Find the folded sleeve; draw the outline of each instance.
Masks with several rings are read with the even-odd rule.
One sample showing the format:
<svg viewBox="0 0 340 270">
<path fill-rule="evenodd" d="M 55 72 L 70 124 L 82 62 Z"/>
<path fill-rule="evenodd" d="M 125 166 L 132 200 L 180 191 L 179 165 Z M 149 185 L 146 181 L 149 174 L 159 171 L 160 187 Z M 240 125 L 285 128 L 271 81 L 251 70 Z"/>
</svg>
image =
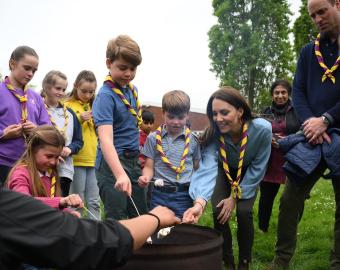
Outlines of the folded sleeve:
<svg viewBox="0 0 340 270">
<path fill-rule="evenodd" d="M 194 200 L 201 198 L 207 201 L 211 198 L 214 188 L 218 171 L 218 151 L 217 146 L 214 142 L 202 150 L 201 155 L 202 157 L 198 169 L 193 173 L 190 185 L 189 191 L 190 197 Z"/>
</svg>

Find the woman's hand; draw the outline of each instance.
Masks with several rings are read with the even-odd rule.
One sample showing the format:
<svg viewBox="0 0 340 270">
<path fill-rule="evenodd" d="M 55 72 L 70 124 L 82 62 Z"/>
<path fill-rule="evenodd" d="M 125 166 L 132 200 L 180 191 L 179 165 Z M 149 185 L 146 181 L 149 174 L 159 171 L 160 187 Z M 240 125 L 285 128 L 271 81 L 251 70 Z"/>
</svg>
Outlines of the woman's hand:
<svg viewBox="0 0 340 270">
<path fill-rule="evenodd" d="M 236 199 L 235 199 L 231 196 L 227 198 L 220 201 L 216 207 L 219 208 L 221 208 L 220 212 L 217 218 L 220 223 L 220 224 L 224 224 L 228 221 L 229 221 L 232 215 L 233 210 L 235 209 L 236 203 Z"/>
<path fill-rule="evenodd" d="M 196 224 L 203 213 L 203 209 L 201 205 L 197 203 L 195 203 L 192 207 L 188 209 L 184 212 L 182 221 L 183 223 Z"/>
<path fill-rule="evenodd" d="M 60 200 L 59 205 L 64 208 L 70 206 L 70 207 L 79 208 L 83 208 L 84 206 L 84 204 L 82 200 L 78 194 L 72 194 L 66 197 L 62 197 Z"/>
</svg>

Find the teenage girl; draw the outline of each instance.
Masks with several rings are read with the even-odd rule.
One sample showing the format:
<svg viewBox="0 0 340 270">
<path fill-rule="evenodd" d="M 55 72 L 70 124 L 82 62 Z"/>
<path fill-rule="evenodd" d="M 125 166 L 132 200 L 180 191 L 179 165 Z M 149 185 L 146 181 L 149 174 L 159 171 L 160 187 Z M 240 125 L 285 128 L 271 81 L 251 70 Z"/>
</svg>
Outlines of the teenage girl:
<svg viewBox="0 0 340 270">
<path fill-rule="evenodd" d="M 10 73 L 0 85 L 0 175 L 0 187 L 4 183 L 10 170 L 25 150 L 25 139 L 36 126 L 46 124 L 51 124 L 42 99 L 34 90 L 29 89 L 28 83 L 30 82 L 38 68 L 39 59 L 35 50 L 27 46 L 20 46 L 15 49 L 10 56 L 9 65 Z"/>
<path fill-rule="evenodd" d="M 61 155 L 61 161 L 58 167 L 58 172 L 60 180 L 62 195 L 66 197 L 69 193 L 70 185 L 73 178 L 74 170 L 72 156 L 73 155 L 79 152 L 83 145 L 81 126 L 75 113 L 60 102 L 64 98 L 67 85 L 67 79 L 65 75 L 59 71 L 53 70 L 47 73 L 42 83 L 42 90 L 41 94 L 44 98 L 45 103 L 51 122 L 61 133 L 65 139 L 65 145 L 62 150 Z"/>
<path fill-rule="evenodd" d="M 74 87 L 69 99 L 64 103 L 75 112 L 81 124 L 84 141 L 84 145 L 77 155 L 73 155 L 74 167 L 74 178 L 71 187 L 71 192 L 79 194 L 80 196 L 85 202 L 90 212 L 98 219 L 100 219 L 100 200 L 95 171 L 95 165 L 97 142 L 97 138 L 93 121 L 92 112 L 92 105 L 97 84 L 95 76 L 93 72 L 85 70 L 83 70 L 78 75 L 74 83 Z M 91 214 L 88 218 L 94 218 Z"/>
<path fill-rule="evenodd" d="M 33 130 L 27 141 L 27 148 L 21 157 L 11 170 L 8 177 L 7 186 L 12 190 L 32 196 L 50 206 L 57 209 L 63 209 L 69 206 L 79 208 L 83 208 L 83 203 L 80 197 L 76 194 L 72 194 L 66 197 L 61 197 L 60 184 L 58 177 L 57 165 L 65 143 L 64 137 L 57 129 L 52 126 L 43 125 L 45 126 L 40 126 Z M 70 211 L 73 215 L 80 216 L 78 212 L 74 211 Z"/>
</svg>

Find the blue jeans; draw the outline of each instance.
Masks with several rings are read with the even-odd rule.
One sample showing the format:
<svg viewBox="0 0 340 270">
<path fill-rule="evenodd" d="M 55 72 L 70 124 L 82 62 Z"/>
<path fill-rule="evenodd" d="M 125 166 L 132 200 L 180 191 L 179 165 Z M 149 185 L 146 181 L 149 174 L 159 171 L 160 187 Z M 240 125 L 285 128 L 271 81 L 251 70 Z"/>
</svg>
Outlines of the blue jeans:
<svg viewBox="0 0 340 270">
<path fill-rule="evenodd" d="M 100 209 L 100 203 L 99 190 L 95 173 L 95 167 L 90 167 L 74 166 L 74 176 L 71 185 L 70 189 L 70 193 L 75 193 L 79 195 L 85 203 L 89 211 L 95 216 L 97 220 L 101 220 Z M 93 219 L 95 218 L 91 214 L 87 214 L 88 218 Z"/>
<path fill-rule="evenodd" d="M 189 208 L 193 206 L 193 201 L 191 197 L 190 196 L 188 191 L 172 192 L 164 192 L 155 188 L 152 190 L 151 201 L 151 209 L 154 208 L 159 205 L 164 206 L 169 208 L 174 212 L 176 216 L 182 219 L 184 212 Z"/>
</svg>

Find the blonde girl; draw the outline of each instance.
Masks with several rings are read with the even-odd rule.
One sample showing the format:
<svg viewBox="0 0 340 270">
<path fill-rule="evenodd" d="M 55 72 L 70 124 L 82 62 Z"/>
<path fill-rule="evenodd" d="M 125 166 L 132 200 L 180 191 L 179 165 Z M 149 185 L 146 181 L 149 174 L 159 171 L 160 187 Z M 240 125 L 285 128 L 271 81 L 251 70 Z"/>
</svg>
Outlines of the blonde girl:
<svg viewBox="0 0 340 270">
<path fill-rule="evenodd" d="M 94 73 L 87 70 L 83 70 L 78 75 L 74 83 L 74 87 L 69 99 L 65 103 L 67 107 L 72 108 L 76 114 L 81 124 L 84 141 L 84 145 L 77 155 L 73 155 L 74 165 L 74 179 L 71 185 L 71 191 L 80 195 L 80 196 L 85 202 L 90 212 L 98 219 L 100 219 L 100 200 L 95 171 L 95 165 L 97 142 L 97 138 L 93 121 L 92 112 L 92 105 L 97 85 L 96 79 Z M 93 218 L 91 214 L 88 218 Z"/>
<path fill-rule="evenodd" d="M 57 209 L 63 209 L 69 206 L 72 207 L 81 208 L 83 207 L 83 203 L 80 197 L 76 194 L 72 194 L 66 197 L 61 197 L 60 184 L 58 177 L 57 165 L 65 143 L 65 140 L 63 136 L 57 129 L 52 126 L 43 125 L 33 130 L 27 142 L 27 148 L 16 164 L 10 172 L 7 181 L 7 185 L 9 189 L 32 196 L 50 206 Z M 78 212 L 74 211 L 69 211 L 73 214 L 79 216 Z"/>
<path fill-rule="evenodd" d="M 42 82 L 42 90 L 41 94 L 44 98 L 44 101 L 52 124 L 61 132 L 65 139 L 65 144 L 61 153 L 61 161 L 58 167 L 58 172 L 60 180 L 62 195 L 66 197 L 69 193 L 70 185 L 73 179 L 74 170 L 72 156 L 77 153 L 83 146 L 82 132 L 80 124 L 76 115 L 71 109 L 62 104 L 62 100 L 65 96 L 65 92 L 67 87 L 67 79 L 66 75 L 59 71 L 51 70 L 53 71 L 48 72 Z"/>
</svg>

